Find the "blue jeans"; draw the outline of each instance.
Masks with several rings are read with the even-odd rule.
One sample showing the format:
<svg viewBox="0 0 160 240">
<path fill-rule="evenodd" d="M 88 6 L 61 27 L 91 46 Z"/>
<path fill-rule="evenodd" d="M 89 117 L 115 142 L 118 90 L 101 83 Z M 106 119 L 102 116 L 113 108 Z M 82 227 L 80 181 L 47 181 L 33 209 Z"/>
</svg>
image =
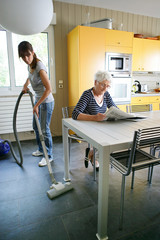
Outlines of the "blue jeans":
<svg viewBox="0 0 160 240">
<path fill-rule="evenodd" d="M 52 147 L 52 136 L 50 130 L 50 126 L 51 118 L 54 107 L 54 101 L 47 103 L 41 103 L 39 107 L 39 120 L 43 136 L 44 136 L 44 139 L 46 148 L 49 158 L 53 158 Z M 39 136 L 39 134 L 35 119 L 33 116 L 33 128 L 35 132 L 36 136 L 36 140 L 38 145 L 38 150 L 41 152 L 43 152 L 43 150 Z M 35 103 L 36 105 L 36 102 Z"/>
</svg>

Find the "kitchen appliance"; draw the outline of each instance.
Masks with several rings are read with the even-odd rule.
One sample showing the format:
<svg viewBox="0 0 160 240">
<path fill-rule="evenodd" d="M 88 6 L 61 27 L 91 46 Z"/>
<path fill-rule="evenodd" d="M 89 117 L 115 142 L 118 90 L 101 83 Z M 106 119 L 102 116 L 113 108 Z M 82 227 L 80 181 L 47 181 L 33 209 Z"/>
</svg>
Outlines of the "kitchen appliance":
<svg viewBox="0 0 160 240">
<path fill-rule="evenodd" d="M 131 74 L 132 60 L 132 56 L 131 54 L 117 53 L 106 53 L 106 58 L 105 67 L 106 71 L 108 71 L 112 77 L 112 80 L 111 87 L 109 90 L 109 92 L 113 100 L 116 104 L 129 104 L 131 101 Z"/>
<path fill-rule="evenodd" d="M 112 76 L 111 88 L 108 90 L 112 98 L 116 105 L 117 104 L 130 104 L 131 100 L 131 77 L 128 75 L 121 76 L 123 75 L 118 75 L 116 76 Z"/>
<path fill-rule="evenodd" d="M 121 74 L 119 73 L 126 74 L 131 74 L 132 62 L 132 54 L 116 53 L 106 53 L 106 59 L 105 66 L 106 64 L 106 69 L 110 74 L 114 74 L 116 73 Z"/>
<path fill-rule="evenodd" d="M 141 85 L 139 81 L 137 80 L 134 81 L 135 86 L 137 86 L 137 91 L 136 89 L 135 93 L 139 93 L 142 92 L 141 87 Z"/>
<path fill-rule="evenodd" d="M 141 87 L 141 92 L 147 92 L 148 90 L 148 85 L 146 84 L 142 84 Z"/>
</svg>

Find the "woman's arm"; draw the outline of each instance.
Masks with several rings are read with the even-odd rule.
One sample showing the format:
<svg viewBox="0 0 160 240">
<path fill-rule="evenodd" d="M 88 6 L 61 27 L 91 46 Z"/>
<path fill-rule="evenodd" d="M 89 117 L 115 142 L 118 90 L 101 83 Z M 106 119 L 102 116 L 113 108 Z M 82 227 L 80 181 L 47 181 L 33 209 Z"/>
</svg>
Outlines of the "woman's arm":
<svg viewBox="0 0 160 240">
<path fill-rule="evenodd" d="M 107 107 L 109 108 L 113 106 L 114 106 L 118 108 L 114 102 L 110 94 L 108 93 L 110 92 L 106 92 L 106 99 Z"/>
<path fill-rule="evenodd" d="M 24 94 L 25 92 L 26 94 L 29 89 L 28 86 L 30 83 L 30 82 L 29 78 L 28 78 L 23 86 L 22 92 L 23 90 Z"/>
<path fill-rule="evenodd" d="M 80 113 L 77 118 L 77 120 L 93 121 L 103 121 L 105 119 L 106 115 L 101 113 L 97 113 L 96 115 L 92 115 L 81 113 Z"/>
<path fill-rule="evenodd" d="M 84 91 L 79 100 L 72 113 L 72 118 L 75 120 L 77 120 L 79 115 L 80 115 L 81 113 L 82 115 L 85 110 L 90 100 L 90 94 L 88 90 L 86 91 Z"/>
</svg>

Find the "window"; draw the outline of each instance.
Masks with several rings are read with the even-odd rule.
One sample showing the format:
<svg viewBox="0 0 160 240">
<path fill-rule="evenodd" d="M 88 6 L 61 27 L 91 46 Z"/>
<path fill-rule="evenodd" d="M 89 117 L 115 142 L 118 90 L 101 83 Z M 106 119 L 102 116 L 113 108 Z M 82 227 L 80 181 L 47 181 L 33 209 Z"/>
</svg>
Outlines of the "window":
<svg viewBox="0 0 160 240">
<path fill-rule="evenodd" d="M 49 77 L 51 81 L 52 89 L 53 93 L 55 93 L 55 80 L 54 47 L 54 31 L 53 26 L 49 26 L 44 32 L 38 34 L 26 36 L 19 35 L 0 29 L 0 40 L 1 38 L 0 45 L 0 95 L 11 95 L 18 94 L 22 89 L 22 87 L 26 80 L 28 75 L 27 66 L 23 61 L 18 55 L 18 44 L 22 41 L 29 41 L 32 45 L 35 52 L 38 58 L 44 63 L 47 68 Z"/>
<path fill-rule="evenodd" d="M 0 40 L 1 38 L 0 45 L 0 86 L 3 87 L 8 87 L 10 86 L 9 73 L 8 59 L 7 48 L 7 41 L 6 32 L 4 31 L 0 31 Z"/>
</svg>

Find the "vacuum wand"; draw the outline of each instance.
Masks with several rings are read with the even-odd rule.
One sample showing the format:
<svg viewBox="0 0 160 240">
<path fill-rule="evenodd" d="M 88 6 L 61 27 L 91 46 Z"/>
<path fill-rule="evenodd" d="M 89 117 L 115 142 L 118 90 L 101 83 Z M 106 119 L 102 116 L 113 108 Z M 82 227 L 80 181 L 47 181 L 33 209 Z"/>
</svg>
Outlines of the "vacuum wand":
<svg viewBox="0 0 160 240">
<path fill-rule="evenodd" d="M 51 165 L 49 161 L 48 155 L 45 144 L 44 137 L 42 133 L 42 132 L 38 118 L 35 112 L 34 115 L 36 122 L 39 134 L 40 140 L 42 145 L 43 151 L 47 164 L 47 165 L 49 172 L 51 178 L 52 184 L 50 187 L 50 190 L 47 191 L 47 194 L 50 199 L 52 199 L 64 193 L 73 189 L 73 187 L 71 183 L 66 183 L 64 184 L 60 182 L 57 182 L 55 178 L 54 177 Z M 29 91 L 28 91 L 29 94 L 31 99 L 32 105 L 34 108 L 33 97 L 32 93 Z"/>
</svg>

